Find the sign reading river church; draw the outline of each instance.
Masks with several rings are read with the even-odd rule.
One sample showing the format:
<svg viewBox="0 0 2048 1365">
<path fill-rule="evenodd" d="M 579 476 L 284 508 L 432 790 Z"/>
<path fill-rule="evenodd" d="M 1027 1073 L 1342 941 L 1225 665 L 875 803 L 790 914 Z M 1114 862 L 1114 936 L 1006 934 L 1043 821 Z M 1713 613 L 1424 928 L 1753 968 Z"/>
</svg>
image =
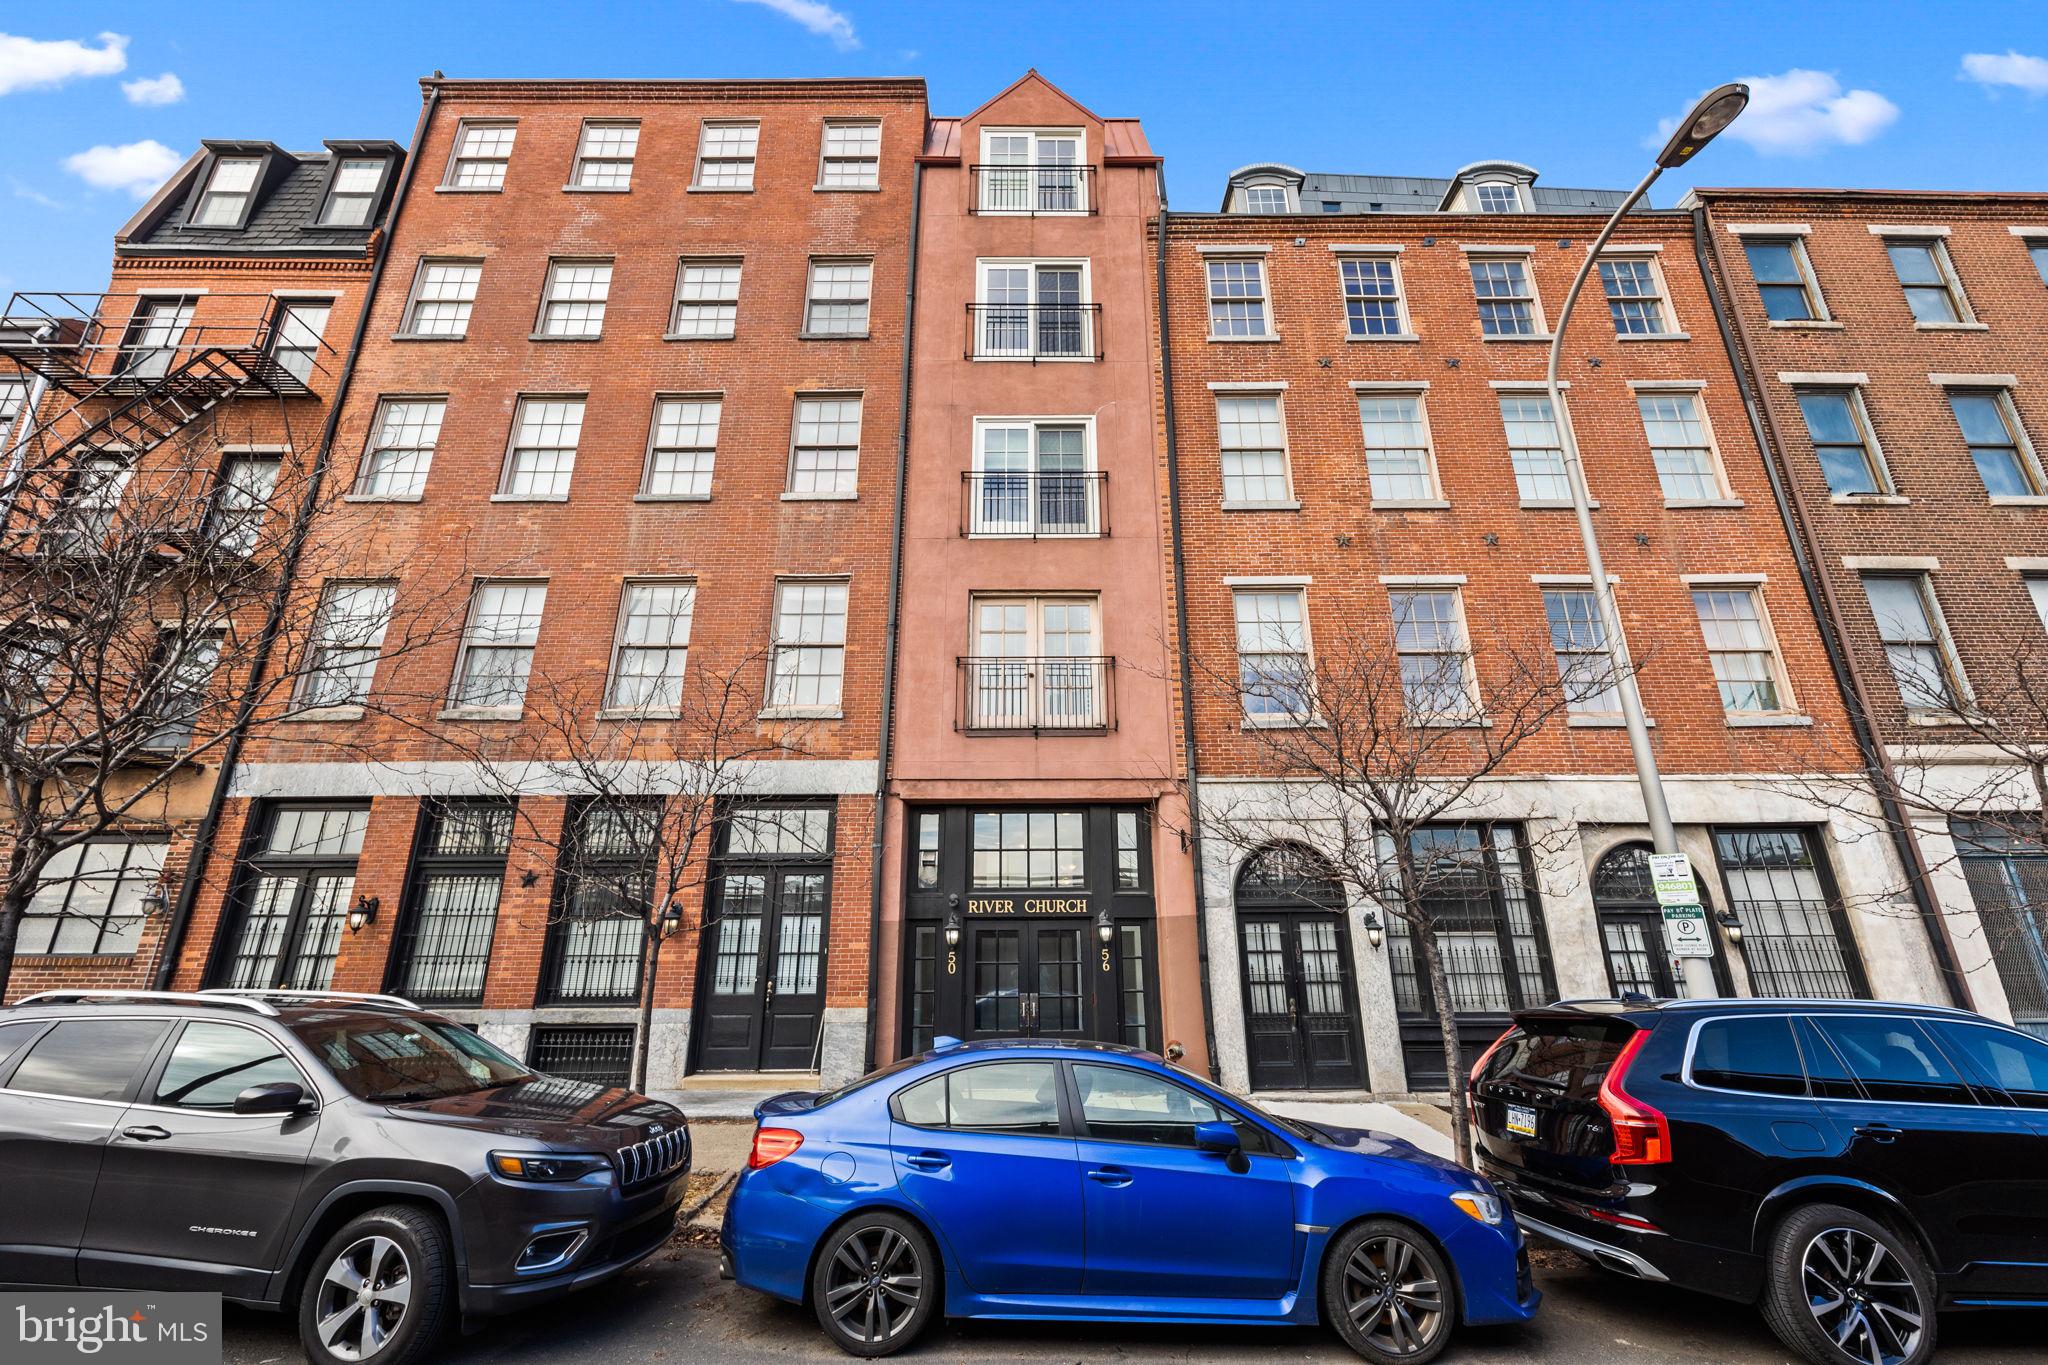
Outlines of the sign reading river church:
<svg viewBox="0 0 2048 1365">
<path fill-rule="evenodd" d="M 972 897 L 966 901 L 966 913 L 970 915 L 1084 915 L 1089 912 L 1090 903 L 1087 897 L 1039 897 L 1005 898 Z"/>
</svg>

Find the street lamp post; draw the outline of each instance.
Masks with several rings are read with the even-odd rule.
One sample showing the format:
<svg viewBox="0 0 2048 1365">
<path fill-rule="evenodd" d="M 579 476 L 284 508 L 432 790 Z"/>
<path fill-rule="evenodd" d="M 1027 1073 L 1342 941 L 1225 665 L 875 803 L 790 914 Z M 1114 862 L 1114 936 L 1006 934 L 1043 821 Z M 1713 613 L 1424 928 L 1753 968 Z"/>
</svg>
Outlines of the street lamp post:
<svg viewBox="0 0 2048 1365">
<path fill-rule="evenodd" d="M 1562 449 L 1572 503 L 1603 630 L 1614 664 L 1624 720 L 1656 853 L 1678 853 L 1676 834 L 1661 780 L 1616 603 L 1595 532 L 1588 490 L 1576 438 L 1562 399 L 1559 376 L 1562 347 L 1571 315 L 1582 289 L 1599 264 L 1601 253 L 1623 219 L 1664 171 L 1684 164 L 1738 116 L 1749 100 L 1748 86 L 1729 83 L 1705 94 L 1685 116 L 1647 174 L 1612 213 L 1592 244 L 1566 295 L 1548 349 L 1546 391 Z M 1716 990 L 1709 958 L 1682 958 L 1686 994 L 1712 996 Z"/>
</svg>

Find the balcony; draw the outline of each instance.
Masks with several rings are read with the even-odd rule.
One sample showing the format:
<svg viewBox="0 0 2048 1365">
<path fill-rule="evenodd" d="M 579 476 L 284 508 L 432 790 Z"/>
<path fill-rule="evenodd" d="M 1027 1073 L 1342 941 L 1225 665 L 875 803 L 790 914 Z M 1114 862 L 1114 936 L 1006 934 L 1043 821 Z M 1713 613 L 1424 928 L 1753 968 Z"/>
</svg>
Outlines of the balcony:
<svg viewBox="0 0 2048 1365">
<path fill-rule="evenodd" d="M 1106 471 L 1066 472 L 963 472 L 962 537 L 1010 538 L 1095 538 L 1109 535 L 1106 505 Z"/>
<path fill-rule="evenodd" d="M 968 360 L 1025 360 L 1100 361 L 1100 304 L 1087 303 L 968 303 Z"/>
<path fill-rule="evenodd" d="M 335 369 L 336 351 L 284 303 L 269 295 L 209 294 L 197 289 L 188 294 L 135 294 L 15 293 L 0 318 L 0 355 L 79 399 L 148 394 L 188 405 L 207 405 L 236 390 L 300 397 L 324 387 Z"/>
<path fill-rule="evenodd" d="M 1068 162 L 1041 163 L 975 164 L 970 167 L 975 190 L 971 213 L 1036 216 L 1092 214 L 1096 212 L 1095 166 Z"/>
<path fill-rule="evenodd" d="M 967 733 L 996 734 L 1101 733 L 1114 729 L 1114 659 L 1107 657 L 1070 656 L 1034 658 L 963 657 L 958 659 L 959 679 L 956 729 Z"/>
</svg>

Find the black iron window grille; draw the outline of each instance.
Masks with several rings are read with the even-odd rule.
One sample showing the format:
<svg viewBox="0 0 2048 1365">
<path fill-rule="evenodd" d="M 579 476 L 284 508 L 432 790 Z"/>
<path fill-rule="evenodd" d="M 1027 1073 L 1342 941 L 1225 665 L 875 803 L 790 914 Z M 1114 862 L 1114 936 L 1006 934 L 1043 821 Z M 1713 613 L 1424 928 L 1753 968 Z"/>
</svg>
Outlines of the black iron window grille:
<svg viewBox="0 0 2048 1365">
<path fill-rule="evenodd" d="M 577 809 L 558 879 L 546 998 L 552 1003 L 630 1003 L 638 999 L 645 929 L 651 906 L 660 811 L 654 804 L 594 802 Z"/>
<path fill-rule="evenodd" d="M 425 809 L 416 852 L 406 920 L 400 934 L 393 985 L 400 995 L 444 1005 L 481 1004 L 511 837 L 514 808 L 502 802 L 453 802 Z"/>
<path fill-rule="evenodd" d="M 606 1086 L 626 1086 L 631 1068 L 634 1033 L 633 1027 L 546 1026 L 535 1028 L 529 1052 L 529 1065 L 546 1077 Z"/>
<path fill-rule="evenodd" d="M 1741 949 L 1749 971 L 1752 994 L 1761 997 L 1820 998 L 1867 998 L 1868 990 L 1842 909 L 1831 892 L 1825 869 L 1806 830 L 1780 828 L 1721 830 L 1715 832 L 1717 855 L 1732 911 L 1742 927 Z"/>
<path fill-rule="evenodd" d="M 1423 888 L 1422 911 L 1430 916 L 1445 964 L 1453 1010 L 1460 1014 L 1501 1014 L 1552 1000 L 1556 992 L 1537 899 L 1519 830 L 1511 825 L 1427 827 L 1413 831 L 1411 846 L 1416 878 Z M 1421 955 L 1408 924 L 1396 915 L 1387 926 L 1397 1010 L 1404 1015 L 1434 1015 L 1437 1011 Z M 1391 846 L 1382 855 L 1392 859 Z"/>
</svg>

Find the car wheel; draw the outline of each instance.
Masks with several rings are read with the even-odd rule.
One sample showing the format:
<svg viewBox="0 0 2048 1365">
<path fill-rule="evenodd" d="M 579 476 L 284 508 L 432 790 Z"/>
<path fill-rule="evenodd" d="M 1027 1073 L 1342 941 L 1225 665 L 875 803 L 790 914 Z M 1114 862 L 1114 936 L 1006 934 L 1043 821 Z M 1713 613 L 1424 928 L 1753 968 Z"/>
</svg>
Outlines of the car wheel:
<svg viewBox="0 0 2048 1365">
<path fill-rule="evenodd" d="M 1773 1236 L 1761 1306 L 1768 1323 L 1785 1344 L 1816 1365 L 1922 1365 L 1933 1358 L 1936 1341 L 1935 1296 L 1929 1269 L 1912 1239 L 1852 1209 L 1815 1204 L 1795 1211 L 1780 1224 Z"/>
<path fill-rule="evenodd" d="M 880 1212 L 860 1215 L 831 1231 L 822 1247 L 811 1280 L 811 1295 L 820 1325 L 842 1350 L 860 1357 L 884 1357 L 910 1344 L 927 1325 L 940 1295 L 939 1268 L 935 1252 L 921 1230 L 900 1215 Z"/>
<path fill-rule="evenodd" d="M 312 1263 L 300 1292 L 299 1325 L 303 1349 L 314 1365 L 355 1365 L 358 1361 L 386 1365 L 407 1365 L 428 1356 L 447 1321 L 453 1295 L 446 1235 L 438 1219 L 413 1206 L 395 1205 L 376 1208 L 354 1219 L 328 1239 Z"/>
<path fill-rule="evenodd" d="M 1447 1343 L 1454 1323 L 1455 1305 L 1451 1274 L 1440 1252 L 1418 1230 L 1394 1220 L 1375 1220 L 1358 1225 L 1340 1236 L 1325 1255 L 1320 1294 L 1324 1312 L 1346 1344 L 1363 1358 L 1387 1365 L 1419 1365 L 1434 1358 Z"/>
</svg>

